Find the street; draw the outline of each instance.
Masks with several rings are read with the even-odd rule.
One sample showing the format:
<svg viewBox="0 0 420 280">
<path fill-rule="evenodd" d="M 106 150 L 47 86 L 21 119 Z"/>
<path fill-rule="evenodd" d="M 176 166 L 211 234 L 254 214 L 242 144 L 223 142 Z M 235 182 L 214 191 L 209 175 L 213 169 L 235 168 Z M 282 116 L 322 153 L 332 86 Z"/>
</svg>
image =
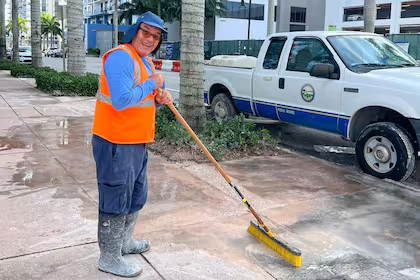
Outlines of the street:
<svg viewBox="0 0 420 280">
<path fill-rule="evenodd" d="M 162 74 L 163 74 L 165 79 L 166 87 L 172 95 L 175 101 L 179 100 L 179 73 L 173 72 L 157 71 Z M 86 57 L 86 71 L 91 73 L 100 74 L 101 68 L 101 58 L 95 57 Z M 48 66 L 58 71 L 63 71 L 63 58 L 43 57 L 43 62 L 44 66 Z M 67 65 L 67 58 L 66 60 L 66 67 Z"/>
<path fill-rule="evenodd" d="M 334 163 L 346 166 L 347 168 L 358 169 L 354 153 L 354 143 L 343 140 L 338 136 L 308 128 L 298 126 L 284 123 L 280 123 L 272 121 L 259 120 L 255 120 L 258 126 L 266 128 L 270 130 L 274 136 L 279 136 L 281 140 L 280 145 L 315 157 L 327 160 Z M 157 71 L 163 75 L 168 89 L 171 93 L 176 101 L 179 99 L 179 73 L 175 72 Z M 100 69 L 101 59 L 94 57 L 86 57 L 86 67 L 88 72 L 99 73 Z M 44 66 L 48 66 L 60 71 L 63 69 L 62 58 L 55 58 L 43 57 Z M 416 173 L 412 179 L 404 183 L 409 185 L 414 188 L 420 190 L 420 168 L 418 167 Z"/>
</svg>

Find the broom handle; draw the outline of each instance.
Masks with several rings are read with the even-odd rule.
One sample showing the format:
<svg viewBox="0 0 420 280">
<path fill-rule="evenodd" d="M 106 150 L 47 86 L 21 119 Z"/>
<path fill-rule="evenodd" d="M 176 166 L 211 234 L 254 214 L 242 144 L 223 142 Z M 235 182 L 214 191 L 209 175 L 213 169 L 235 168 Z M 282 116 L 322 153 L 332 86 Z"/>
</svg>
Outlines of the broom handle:
<svg viewBox="0 0 420 280">
<path fill-rule="evenodd" d="M 166 105 L 171 109 L 171 110 L 176 117 L 181 123 L 191 136 L 197 144 L 200 147 L 207 157 L 213 164 L 229 184 L 238 194 L 251 212 L 269 235 L 270 237 L 274 236 L 259 216 L 248 202 L 247 200 L 237 188 L 238 187 L 234 186 L 229 177 L 224 171 L 211 154 L 207 149 L 202 143 L 188 124 L 172 103 Z"/>
</svg>

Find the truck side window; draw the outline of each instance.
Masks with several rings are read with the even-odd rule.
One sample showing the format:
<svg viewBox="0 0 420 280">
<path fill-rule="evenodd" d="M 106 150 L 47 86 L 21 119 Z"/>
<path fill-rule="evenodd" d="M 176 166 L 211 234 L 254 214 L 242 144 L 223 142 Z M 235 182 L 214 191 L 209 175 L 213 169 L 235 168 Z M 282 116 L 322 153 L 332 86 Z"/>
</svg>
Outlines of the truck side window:
<svg viewBox="0 0 420 280">
<path fill-rule="evenodd" d="M 314 65 L 318 63 L 329 63 L 335 66 L 337 65 L 327 48 L 322 44 L 320 40 L 316 39 L 308 38 L 302 38 L 294 40 L 291 50 L 286 70 L 293 71 L 305 72 L 309 72 Z"/>
<path fill-rule="evenodd" d="M 279 61 L 280 56 L 285 43 L 285 39 L 273 39 L 270 43 L 263 62 L 263 69 L 277 69 Z"/>
</svg>

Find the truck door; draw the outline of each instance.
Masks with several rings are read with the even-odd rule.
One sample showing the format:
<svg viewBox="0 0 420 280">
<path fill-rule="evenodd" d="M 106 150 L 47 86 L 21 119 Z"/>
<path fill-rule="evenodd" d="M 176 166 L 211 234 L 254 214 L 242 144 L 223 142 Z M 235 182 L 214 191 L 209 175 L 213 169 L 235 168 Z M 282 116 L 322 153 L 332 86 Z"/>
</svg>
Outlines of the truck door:
<svg viewBox="0 0 420 280">
<path fill-rule="evenodd" d="M 279 101 L 278 80 L 279 70 L 279 61 L 288 37 L 273 37 L 270 41 L 262 64 L 257 65 L 254 71 L 253 77 L 252 98 L 252 102 L 255 114 L 259 116 L 271 119 L 278 120 L 277 108 L 277 104 Z"/>
<path fill-rule="evenodd" d="M 279 98 L 278 113 L 281 120 L 325 131 L 336 133 L 338 125 L 340 108 L 342 82 L 340 79 L 340 69 L 332 54 L 322 40 L 316 37 L 295 37 L 289 52 L 287 61 L 283 61 L 279 74 L 279 79 L 282 85 L 281 96 Z M 327 63 L 333 65 L 334 69 L 334 74 L 328 78 L 322 78 L 311 76 L 309 73 L 313 66 L 318 63 Z"/>
</svg>

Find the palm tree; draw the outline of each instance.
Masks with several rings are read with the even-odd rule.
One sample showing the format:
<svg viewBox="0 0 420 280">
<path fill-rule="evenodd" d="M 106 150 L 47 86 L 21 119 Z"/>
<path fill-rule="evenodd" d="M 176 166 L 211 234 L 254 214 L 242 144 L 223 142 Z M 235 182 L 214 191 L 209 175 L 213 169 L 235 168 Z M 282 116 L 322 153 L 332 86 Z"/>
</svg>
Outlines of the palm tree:
<svg viewBox="0 0 420 280">
<path fill-rule="evenodd" d="M 121 21 L 125 19 L 126 19 L 126 23 L 129 25 L 133 24 L 132 21 L 132 16 L 137 15 L 139 15 L 147 11 L 152 10 L 147 7 L 146 7 L 144 3 L 146 1 L 142 0 L 134 0 L 131 2 L 126 2 L 120 5 L 118 9 L 122 11 L 119 17 L 119 23 L 123 22 Z"/>
<path fill-rule="evenodd" d="M 68 22 L 68 47 L 69 51 L 68 56 L 68 73 L 75 75 L 81 75 L 85 74 L 86 70 L 86 62 L 85 57 L 83 37 L 84 33 L 83 4 L 83 0 L 67 0 Z"/>
<path fill-rule="evenodd" d="M 192 129 L 201 130 L 203 126 L 206 117 L 204 104 L 202 98 L 204 70 L 204 31 L 205 9 L 205 0 L 182 0 L 181 44 L 181 58 L 180 81 L 180 91 L 179 108 L 181 113 Z"/>
<path fill-rule="evenodd" d="M 62 30 L 59 23 L 56 18 L 57 17 L 51 17 L 51 15 L 44 12 L 41 15 L 41 34 L 45 36 L 46 36 L 47 42 L 47 46 L 48 44 L 48 36 L 50 33 L 51 37 L 51 48 L 53 45 L 53 37 L 57 35 L 58 35 L 62 37 Z"/>
<path fill-rule="evenodd" d="M 113 36 L 114 38 L 113 43 L 113 47 L 116 47 L 118 44 L 118 8 L 118 1 L 116 0 L 114 0 L 113 5 L 113 9 L 114 9 L 112 22 L 113 24 Z"/>
<path fill-rule="evenodd" d="M 133 15 L 139 15 L 147 11 L 150 11 L 158 15 L 166 22 L 171 23 L 177 21 L 181 22 L 182 8 L 182 0 L 133 0 L 131 4 L 127 2 L 119 6 L 119 9 L 124 10 L 121 14 L 119 18 L 120 22 L 124 19 L 128 19 L 128 24 L 132 24 L 131 19 Z M 205 18 L 210 18 L 216 16 L 226 16 L 227 14 L 226 0 L 205 0 Z"/>
<path fill-rule="evenodd" d="M 0 0 L 0 59 L 2 59 L 6 58 L 6 38 L 5 19 L 5 5 L 6 1 L 4 0 Z"/>
<path fill-rule="evenodd" d="M 377 13 L 376 5 L 376 1 L 374 0 L 365 0 L 364 3 L 364 31 L 374 33 L 375 29 L 375 24 Z"/>
<path fill-rule="evenodd" d="M 41 40 L 41 31 L 40 8 L 40 1 L 38 0 L 34 0 L 36 1 L 31 1 L 31 37 L 32 59 L 32 65 L 35 67 L 42 67 L 42 63 Z"/>
<path fill-rule="evenodd" d="M 20 27 L 18 17 L 18 0 L 12 0 L 12 16 L 11 27 L 13 35 L 13 54 L 12 58 L 14 62 L 19 62 L 19 47 L 18 49 L 19 43 L 19 29 Z"/>
<path fill-rule="evenodd" d="M 18 27 L 18 37 L 20 38 L 23 34 L 27 34 L 29 31 L 27 24 L 28 21 L 22 18 L 18 15 L 16 16 L 18 17 L 16 26 Z M 13 33 L 13 26 L 14 28 L 13 19 L 13 11 L 12 13 L 12 20 L 9 20 L 7 26 L 6 25 L 6 30 L 7 34 Z M 12 9 L 13 7 L 13 1 L 12 3 Z M 19 38 L 18 41 L 19 43 Z"/>
</svg>

